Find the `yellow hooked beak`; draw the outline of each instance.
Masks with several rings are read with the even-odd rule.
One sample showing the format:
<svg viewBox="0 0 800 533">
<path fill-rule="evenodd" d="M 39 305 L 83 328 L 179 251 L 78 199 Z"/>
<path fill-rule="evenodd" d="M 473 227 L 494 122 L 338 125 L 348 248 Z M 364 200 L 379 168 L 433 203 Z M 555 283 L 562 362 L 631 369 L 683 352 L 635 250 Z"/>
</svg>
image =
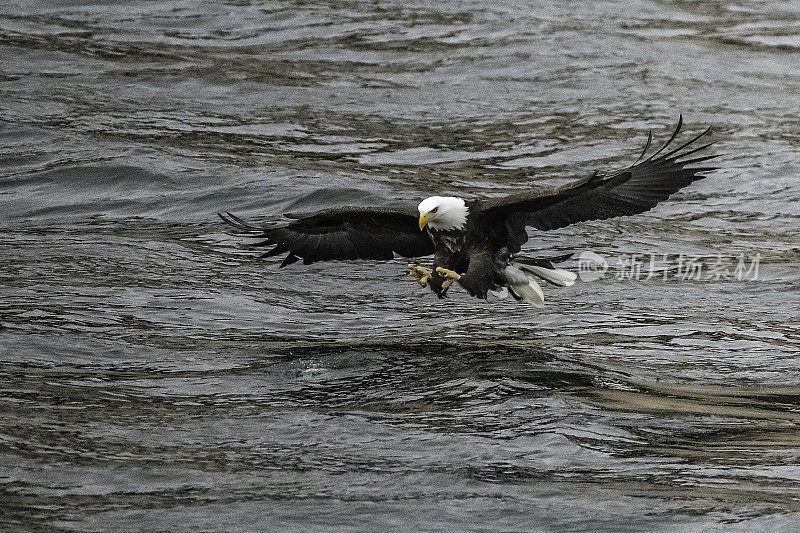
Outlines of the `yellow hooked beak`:
<svg viewBox="0 0 800 533">
<path fill-rule="evenodd" d="M 422 232 L 429 221 L 429 213 L 427 212 L 421 212 L 419 216 L 419 228 Z"/>
</svg>

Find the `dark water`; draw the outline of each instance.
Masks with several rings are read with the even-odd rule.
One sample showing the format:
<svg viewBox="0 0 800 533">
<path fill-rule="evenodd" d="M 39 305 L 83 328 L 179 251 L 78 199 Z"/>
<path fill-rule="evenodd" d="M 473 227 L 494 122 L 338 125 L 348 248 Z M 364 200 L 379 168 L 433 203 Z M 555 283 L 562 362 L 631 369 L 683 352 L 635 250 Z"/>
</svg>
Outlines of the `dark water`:
<svg viewBox="0 0 800 533">
<path fill-rule="evenodd" d="M 5 2 L 0 12 L 0 531 L 514 530 L 797 531 L 800 518 L 800 8 L 792 2 L 376 2 L 50 2 Z M 250 219 L 347 203 L 415 203 L 428 194 L 493 195 L 631 163 L 651 126 L 658 138 L 667 134 L 681 112 L 690 131 L 714 125 L 722 169 L 644 216 L 585 224 L 533 237 L 528 247 L 545 255 L 590 249 L 609 258 L 632 253 L 762 255 L 758 280 L 602 280 L 548 293 L 544 313 L 510 302 L 487 304 L 456 290 L 441 302 L 403 276 L 404 262 L 324 264 L 276 270 L 277 261 L 259 262 L 222 228 L 214 212 L 228 209 Z"/>
</svg>

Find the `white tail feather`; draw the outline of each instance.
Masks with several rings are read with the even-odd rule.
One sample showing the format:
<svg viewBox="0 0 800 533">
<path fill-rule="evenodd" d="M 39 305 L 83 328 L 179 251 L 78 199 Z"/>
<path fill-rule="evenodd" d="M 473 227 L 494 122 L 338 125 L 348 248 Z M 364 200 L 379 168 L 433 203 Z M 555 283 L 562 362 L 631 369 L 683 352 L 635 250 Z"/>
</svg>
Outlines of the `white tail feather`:
<svg viewBox="0 0 800 533">
<path fill-rule="evenodd" d="M 550 269 L 534 265 L 518 264 L 519 268 L 555 285 L 563 287 L 572 286 L 577 278 L 576 274 L 563 269 Z"/>
<path fill-rule="evenodd" d="M 508 265 L 503 272 L 508 284 L 507 287 L 514 295 L 523 300 L 538 308 L 543 308 L 544 296 L 541 288 L 531 274 L 522 271 L 514 265 Z"/>
<path fill-rule="evenodd" d="M 536 279 L 541 279 L 558 286 L 564 287 L 573 285 L 577 277 L 574 273 L 561 269 L 550 269 L 534 265 L 520 264 L 510 264 L 503 271 L 508 290 L 501 293 L 500 288 L 494 288 L 488 292 L 493 295 L 499 297 L 504 297 L 510 292 L 519 299 L 523 300 L 538 308 L 544 308 L 544 294 Z"/>
<path fill-rule="evenodd" d="M 544 308 L 544 296 L 538 284 L 534 279 L 529 282 L 524 284 L 509 286 L 509 290 L 518 297 L 537 308 Z"/>
</svg>

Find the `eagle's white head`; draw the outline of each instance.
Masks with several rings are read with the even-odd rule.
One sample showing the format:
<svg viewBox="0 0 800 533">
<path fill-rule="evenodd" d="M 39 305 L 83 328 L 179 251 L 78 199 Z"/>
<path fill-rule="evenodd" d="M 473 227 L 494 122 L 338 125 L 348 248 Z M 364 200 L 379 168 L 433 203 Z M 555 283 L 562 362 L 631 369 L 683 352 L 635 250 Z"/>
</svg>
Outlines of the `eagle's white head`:
<svg viewBox="0 0 800 533">
<path fill-rule="evenodd" d="M 428 225 L 432 230 L 439 231 L 459 230 L 464 228 L 469 211 L 463 199 L 452 197 L 433 196 L 425 199 L 418 205 L 419 215 L 419 226 L 421 231 Z"/>
</svg>

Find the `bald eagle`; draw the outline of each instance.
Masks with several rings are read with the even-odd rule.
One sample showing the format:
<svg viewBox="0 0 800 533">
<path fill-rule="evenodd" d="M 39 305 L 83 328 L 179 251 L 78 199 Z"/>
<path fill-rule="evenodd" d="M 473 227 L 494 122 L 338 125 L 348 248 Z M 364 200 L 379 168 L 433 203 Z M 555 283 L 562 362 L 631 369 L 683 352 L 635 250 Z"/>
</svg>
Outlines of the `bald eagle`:
<svg viewBox="0 0 800 533">
<path fill-rule="evenodd" d="M 693 165 L 712 159 L 717 155 L 690 156 L 709 147 L 712 143 L 697 145 L 697 141 L 710 132 L 709 128 L 677 147 L 667 151 L 680 132 L 683 122 L 681 117 L 671 137 L 659 150 L 645 158 L 652 141 L 652 131 L 639 158 L 625 169 L 608 173 L 599 172 L 556 189 L 526 191 L 499 198 L 465 200 L 457 197 L 435 196 L 424 199 L 416 209 L 350 207 L 330 209 L 308 214 L 285 214 L 290 223 L 256 227 L 229 213 L 218 215 L 240 235 L 261 239 L 253 246 L 274 246 L 260 257 L 286 255 L 280 266 L 284 267 L 302 259 L 304 264 L 334 260 L 388 260 L 398 255 L 409 258 L 433 255 L 433 269 L 411 263 L 409 268 L 423 286 L 427 285 L 441 298 L 455 280 L 473 296 L 485 299 L 490 294 L 501 297 L 509 294 L 540 308 L 544 298 L 537 279 L 559 286 L 572 285 L 576 275 L 553 265 L 569 256 L 546 259 L 519 257 L 519 252 L 528 239 L 527 227 L 550 231 L 578 222 L 644 213 L 682 188 L 701 178 L 715 167 Z"/>
</svg>

